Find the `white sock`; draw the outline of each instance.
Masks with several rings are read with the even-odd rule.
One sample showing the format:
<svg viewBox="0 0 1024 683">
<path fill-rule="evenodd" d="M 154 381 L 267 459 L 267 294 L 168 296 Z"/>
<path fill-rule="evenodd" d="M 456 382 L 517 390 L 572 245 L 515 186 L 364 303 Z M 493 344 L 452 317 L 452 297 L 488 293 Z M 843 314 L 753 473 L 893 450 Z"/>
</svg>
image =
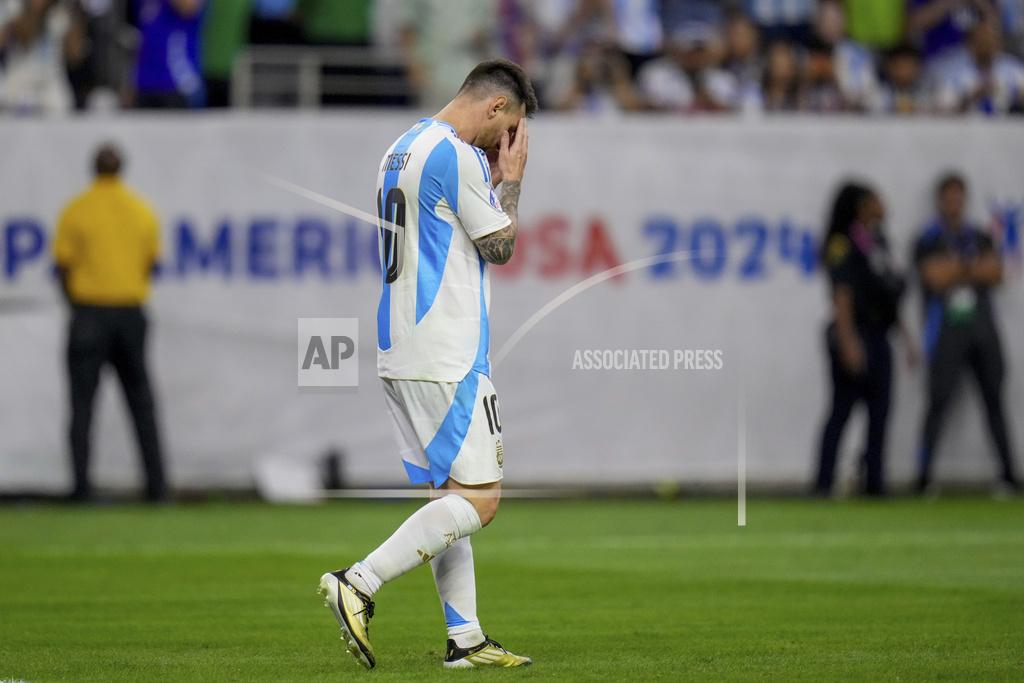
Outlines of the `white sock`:
<svg viewBox="0 0 1024 683">
<path fill-rule="evenodd" d="M 464 498 L 456 494 L 448 494 L 423 506 L 407 519 L 389 538 L 346 574 L 346 578 L 359 590 L 371 596 L 385 583 L 398 577 L 419 565 L 430 561 L 461 539 L 481 529 L 481 521 L 474 507 Z"/>
<path fill-rule="evenodd" d="M 361 561 L 352 565 L 346 572 L 345 577 L 354 587 L 366 595 L 371 596 L 380 588 L 383 582 L 372 570 L 365 562 Z"/>
<path fill-rule="evenodd" d="M 441 603 L 449 637 L 453 639 L 458 647 L 467 648 L 483 642 L 484 636 L 476 614 L 476 594 L 474 564 L 470 538 L 466 537 L 459 540 L 443 553 L 430 562 Z"/>
</svg>

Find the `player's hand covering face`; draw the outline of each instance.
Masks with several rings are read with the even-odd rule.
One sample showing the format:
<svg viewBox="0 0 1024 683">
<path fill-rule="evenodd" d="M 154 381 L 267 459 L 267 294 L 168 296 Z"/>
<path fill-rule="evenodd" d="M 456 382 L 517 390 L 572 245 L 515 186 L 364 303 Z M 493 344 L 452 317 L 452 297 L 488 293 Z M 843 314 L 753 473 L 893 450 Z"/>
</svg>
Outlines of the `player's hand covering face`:
<svg viewBox="0 0 1024 683">
<path fill-rule="evenodd" d="M 508 130 L 504 131 L 496 153 L 488 152 L 488 157 L 491 167 L 492 182 L 496 186 L 504 180 L 511 181 L 521 181 L 524 174 L 528 151 L 528 136 L 527 121 L 523 116 L 519 121 L 515 130 L 510 133 Z"/>
</svg>

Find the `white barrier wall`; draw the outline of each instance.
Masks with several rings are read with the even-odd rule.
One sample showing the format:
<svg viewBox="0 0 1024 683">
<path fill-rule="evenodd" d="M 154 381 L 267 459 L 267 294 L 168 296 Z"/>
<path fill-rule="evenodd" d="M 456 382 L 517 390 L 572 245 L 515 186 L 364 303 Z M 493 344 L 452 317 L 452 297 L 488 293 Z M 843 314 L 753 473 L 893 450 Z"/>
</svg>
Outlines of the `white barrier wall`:
<svg viewBox="0 0 1024 683">
<path fill-rule="evenodd" d="M 808 480 L 828 396 L 822 330 L 827 314 L 826 286 L 812 259 L 830 197 L 840 179 L 853 174 L 875 183 L 888 203 L 892 239 L 904 261 L 914 233 L 930 212 L 930 184 L 941 169 L 961 168 L 973 186 L 972 215 L 987 222 L 998 215 L 1017 254 L 997 303 L 1011 372 L 1006 392 L 1016 443 L 1024 449 L 1024 427 L 1018 417 L 1024 402 L 1024 309 L 1016 225 L 1024 207 L 1024 128 L 1014 122 L 779 119 L 759 122 L 654 118 L 607 121 L 542 117 L 531 127 L 531 150 L 521 209 L 526 231 L 513 264 L 493 270 L 492 356 L 527 318 L 570 286 L 602 270 L 655 254 L 696 249 L 691 259 L 638 268 L 577 295 L 537 324 L 492 373 L 501 401 L 507 483 L 638 483 L 672 478 L 689 483 L 726 483 L 735 480 L 739 398 L 745 400 L 749 479 L 754 483 L 799 483 Z M 309 460 L 334 445 L 347 452 L 346 473 L 354 484 L 392 484 L 404 479 L 373 367 L 378 283 L 375 228 L 267 182 L 272 175 L 372 213 L 375 173 L 382 153 L 412 122 L 407 115 L 375 114 L 148 117 L 0 123 L 0 489 L 59 489 L 69 484 L 65 442 L 67 411 L 63 352 L 66 315 L 50 273 L 49 242 L 61 205 L 88 182 L 91 152 L 101 140 L 116 139 L 128 152 L 127 180 L 152 200 L 164 220 L 164 268 L 151 302 L 153 367 L 171 474 L 178 486 L 251 486 L 255 464 L 267 459 Z M 301 393 L 296 387 L 296 316 L 358 316 L 361 387 L 349 393 Z M 100 485 L 129 486 L 138 476 L 132 434 L 112 375 L 103 390 L 95 425 L 95 473 Z M 950 416 L 938 471 L 947 479 L 990 479 L 994 463 L 973 389 Z M 721 349 L 725 366 L 721 370 L 573 371 L 576 349 Z M 899 365 L 888 454 L 892 478 L 906 481 L 912 471 L 922 404 L 923 375 Z M 917 292 L 904 306 L 910 324 L 919 327 Z M 851 469 L 860 420 L 847 441 Z"/>
</svg>

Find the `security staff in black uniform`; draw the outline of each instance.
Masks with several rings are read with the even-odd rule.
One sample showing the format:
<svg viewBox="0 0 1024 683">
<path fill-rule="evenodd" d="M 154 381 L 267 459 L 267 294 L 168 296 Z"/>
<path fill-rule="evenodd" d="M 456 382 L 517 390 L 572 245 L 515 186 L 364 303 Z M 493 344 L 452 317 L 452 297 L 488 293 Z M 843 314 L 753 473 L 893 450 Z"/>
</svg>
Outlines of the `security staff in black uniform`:
<svg viewBox="0 0 1024 683">
<path fill-rule="evenodd" d="M 869 423 L 866 447 L 863 456 L 863 492 L 868 495 L 883 495 L 885 491 L 883 455 L 891 392 L 892 352 L 888 337 L 890 330 L 899 323 L 899 302 L 905 286 L 904 278 L 895 266 L 883 229 L 884 207 L 876 192 L 862 185 L 847 182 L 836 195 L 821 255 L 831 283 L 833 315 L 826 332 L 833 390 L 831 411 L 821 437 L 818 472 L 814 487 L 815 495 L 828 496 L 832 492 L 837 453 L 843 430 L 854 406 L 861 400 L 867 405 Z"/>
<path fill-rule="evenodd" d="M 978 382 L 1001 471 L 1001 490 L 1019 491 L 1001 396 L 1004 372 L 1004 361 L 990 296 L 991 289 L 1001 284 L 1002 262 L 991 237 L 965 221 L 967 189 L 964 179 L 956 174 L 948 174 L 938 181 L 936 196 L 939 216 L 923 232 L 916 246 L 915 259 L 924 294 L 924 343 L 929 366 L 928 407 L 924 422 L 917 483 L 918 492 L 924 492 L 930 487 L 935 453 L 943 417 L 955 392 L 962 368 L 969 367 Z"/>
</svg>

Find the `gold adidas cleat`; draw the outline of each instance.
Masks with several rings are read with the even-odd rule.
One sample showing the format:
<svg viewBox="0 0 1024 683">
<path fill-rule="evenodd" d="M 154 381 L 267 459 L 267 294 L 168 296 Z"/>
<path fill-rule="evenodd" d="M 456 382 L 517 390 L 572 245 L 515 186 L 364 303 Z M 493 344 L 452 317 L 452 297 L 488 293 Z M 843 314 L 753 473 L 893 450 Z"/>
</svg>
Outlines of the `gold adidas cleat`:
<svg viewBox="0 0 1024 683">
<path fill-rule="evenodd" d="M 374 604 L 370 598 L 354 587 L 345 578 L 345 569 L 324 574 L 321 578 L 318 591 L 323 598 L 325 606 L 331 609 L 342 631 L 342 639 L 346 644 L 346 650 L 363 666 L 368 669 L 374 668 L 376 663 L 374 652 L 368 636 L 368 625 L 374 611 Z"/>
<path fill-rule="evenodd" d="M 532 658 L 515 654 L 508 651 L 497 642 L 485 636 L 485 640 L 478 645 L 468 648 L 459 648 L 452 639 L 448 640 L 447 654 L 444 663 L 444 668 L 457 669 L 466 669 L 484 667 L 503 667 L 501 668 L 523 666 L 532 664 Z"/>
</svg>

